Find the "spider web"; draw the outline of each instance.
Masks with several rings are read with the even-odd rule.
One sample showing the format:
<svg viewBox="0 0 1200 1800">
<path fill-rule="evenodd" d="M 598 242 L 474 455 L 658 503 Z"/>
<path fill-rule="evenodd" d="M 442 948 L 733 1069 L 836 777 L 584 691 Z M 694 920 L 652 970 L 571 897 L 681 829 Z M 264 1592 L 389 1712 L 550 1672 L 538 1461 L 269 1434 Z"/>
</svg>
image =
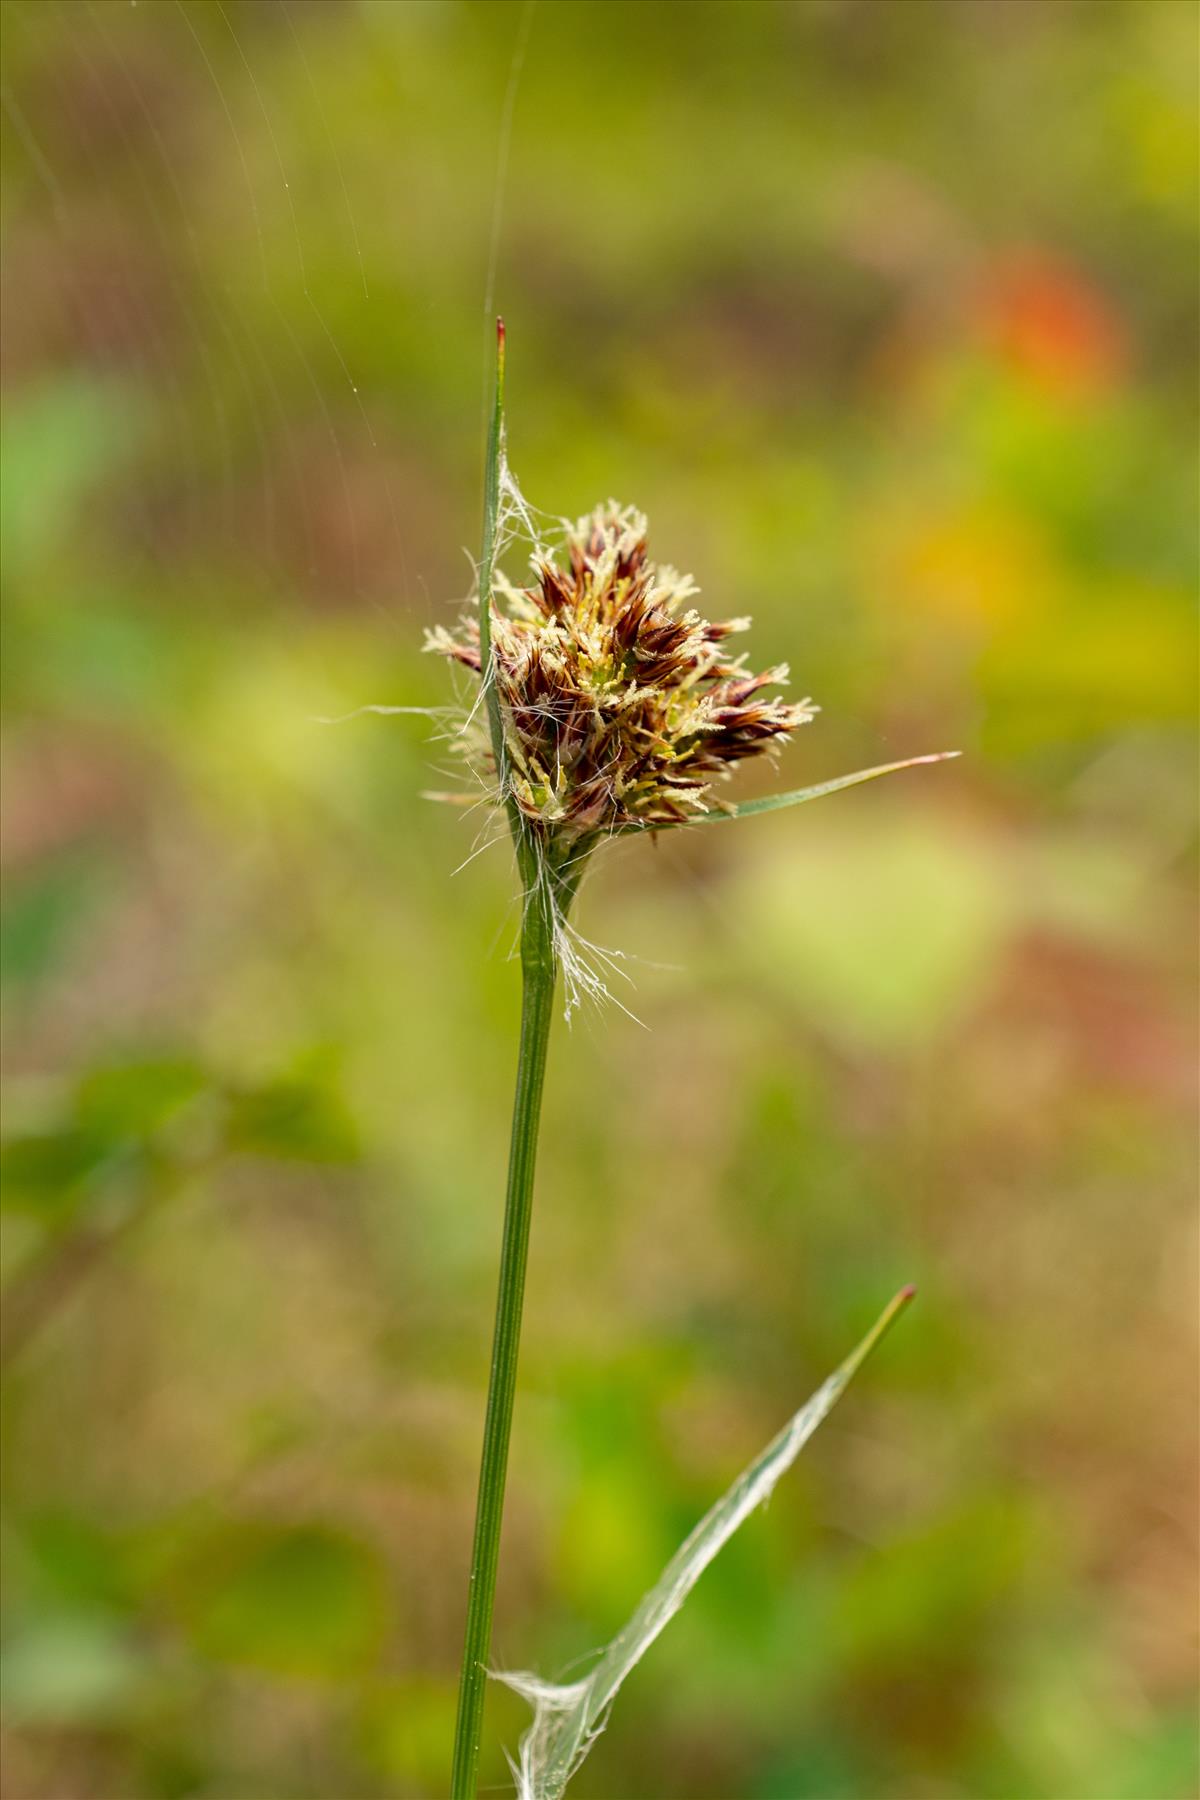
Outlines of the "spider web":
<svg viewBox="0 0 1200 1800">
<path fill-rule="evenodd" d="M 418 408 L 405 420 L 406 365 L 381 377 L 398 291 L 422 329 L 448 292 L 444 269 L 425 283 L 413 267 L 403 225 L 377 203 L 390 187 L 389 161 L 399 149 L 419 172 L 425 154 L 404 125 L 394 145 L 379 141 L 378 108 L 358 130 L 346 96 L 369 77 L 395 86 L 398 121 L 411 97 L 410 38 L 436 29 L 428 8 L 237 4 L 235 0 L 17 0 L 5 9 L 4 121 L 18 167 L 7 206 L 9 317 L 20 316 L 7 359 L 22 379 L 54 370 L 126 396 L 150 440 L 119 492 L 123 527 L 148 567 L 174 572 L 189 559 L 236 565 L 241 582 L 288 601 L 290 588 L 306 590 L 317 607 L 375 608 L 399 639 L 419 645 L 421 624 L 443 610 L 424 573 L 438 553 L 422 535 L 422 495 L 437 484 L 422 465 Z M 534 8 L 528 0 L 511 14 L 512 60 L 492 67 L 494 160 L 476 169 L 480 214 L 492 208 L 473 272 L 465 261 L 448 288 L 452 309 L 464 322 L 493 305 L 501 257 L 504 187 L 518 89 Z M 35 309 L 19 293 L 28 266 L 45 271 L 46 305 Z M 408 213 L 426 228 L 431 204 L 416 197 Z M 427 167 L 436 172 L 441 148 L 432 144 Z M 461 524 L 475 538 L 473 512 Z"/>
</svg>

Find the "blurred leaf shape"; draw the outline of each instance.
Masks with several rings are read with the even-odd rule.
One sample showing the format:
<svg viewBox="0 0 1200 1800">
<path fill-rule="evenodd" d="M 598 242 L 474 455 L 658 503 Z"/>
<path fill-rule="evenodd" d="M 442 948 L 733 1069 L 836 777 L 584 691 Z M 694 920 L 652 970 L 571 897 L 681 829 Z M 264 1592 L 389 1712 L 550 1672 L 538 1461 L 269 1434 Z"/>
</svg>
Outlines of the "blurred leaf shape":
<svg viewBox="0 0 1200 1800">
<path fill-rule="evenodd" d="M 348 1667 L 369 1665 L 382 1644 L 388 1618 L 386 1570 L 374 1549 L 355 1536 L 320 1522 L 237 1521 L 208 1540 L 179 1573 L 176 1600 L 183 1627 L 203 1654 L 225 1662 L 250 1665 L 282 1675 L 313 1678 L 344 1678 Z"/>
<path fill-rule="evenodd" d="M 358 1155 L 358 1135 L 349 1110 L 336 1085 L 336 1074 L 328 1058 L 319 1051 L 296 1071 L 256 1086 L 231 1092 L 225 1138 L 229 1151 L 323 1163 L 351 1161 Z"/>
<path fill-rule="evenodd" d="M 0 1210 L 5 1214 L 3 1311 L 0 1315 L 0 1361 L 10 1361 L 111 1254 L 125 1233 L 135 1229 L 195 1175 L 227 1156 L 246 1154 L 318 1163 L 351 1162 L 359 1153 L 355 1124 L 336 1086 L 336 1074 L 327 1051 L 319 1049 L 286 1074 L 257 1085 L 231 1084 L 184 1054 L 137 1058 L 89 1070 L 28 1128 L 0 1142 Z"/>
<path fill-rule="evenodd" d="M 177 1158 L 172 1147 L 159 1137 L 188 1105 L 211 1091 L 212 1080 L 198 1064 L 181 1057 L 138 1059 L 88 1070 L 71 1089 L 54 1118 L 38 1128 L 9 1136 L 0 1148 L 0 1192 L 4 1209 L 34 1214 L 48 1224 L 71 1220 L 86 1200 L 110 1199 L 115 1188 L 142 1187 L 147 1177 L 165 1172 Z"/>
<path fill-rule="evenodd" d="M 31 1214 L 46 1224 L 62 1223 L 74 1216 L 88 1180 L 99 1170 L 109 1151 L 104 1139 L 72 1125 L 62 1129 L 13 1137 L 0 1146 L 0 1204 L 6 1212 Z"/>
<path fill-rule="evenodd" d="M 81 1123 L 114 1140 L 140 1139 L 151 1136 L 175 1118 L 183 1108 L 211 1087 L 211 1078 L 198 1063 L 181 1055 L 133 1060 L 90 1070 L 76 1088 L 75 1109 Z"/>
<path fill-rule="evenodd" d="M 0 1147 L 0 1193 L 6 1210 L 33 1213 L 50 1222 L 71 1217 L 90 1185 L 95 1195 L 111 1189 L 114 1178 L 148 1178 L 186 1172 L 215 1153 L 252 1154 L 323 1162 L 351 1160 L 357 1153 L 357 1134 L 326 1054 L 319 1051 L 288 1073 L 251 1086 L 228 1083 L 185 1054 L 135 1058 L 86 1070 L 49 1117 L 30 1130 L 12 1132 Z"/>
<path fill-rule="evenodd" d="M 110 887 L 108 856 L 88 848 L 77 848 L 46 859 L 27 870 L 13 870 L 6 878 L 0 910 L 0 987 L 34 991 L 59 967 L 74 940 L 93 917 Z"/>
<path fill-rule="evenodd" d="M 49 1615 L 67 1612 L 121 1613 L 133 1605 L 135 1584 L 131 1575 L 128 1543 L 121 1533 L 104 1527 L 80 1513 L 57 1510 L 37 1512 L 23 1520 L 4 1544 L 10 1597 Z"/>
</svg>

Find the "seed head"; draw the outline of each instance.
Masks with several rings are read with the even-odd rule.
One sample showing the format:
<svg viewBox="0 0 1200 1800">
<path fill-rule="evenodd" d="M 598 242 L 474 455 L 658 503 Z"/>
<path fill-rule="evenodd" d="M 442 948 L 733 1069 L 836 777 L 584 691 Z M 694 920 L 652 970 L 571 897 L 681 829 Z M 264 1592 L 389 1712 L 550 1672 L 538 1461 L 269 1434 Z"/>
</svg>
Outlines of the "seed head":
<svg viewBox="0 0 1200 1800">
<path fill-rule="evenodd" d="M 786 664 L 754 674 L 727 652 L 727 639 L 748 627 L 747 618 L 711 623 L 687 604 L 699 591 L 688 576 L 648 559 L 646 517 L 610 501 L 566 530 L 564 562 L 540 552 L 533 560 L 534 585 L 518 589 L 497 573 L 491 621 L 493 671 L 503 733 L 506 785 L 527 829 L 543 851 L 582 853 L 603 835 L 678 824 L 724 804 L 713 790 L 746 758 L 775 752 L 791 732 L 814 717 L 814 704 L 762 697 L 764 690 L 787 682 Z M 478 619 L 467 614 L 455 632 L 440 628 L 428 634 L 427 647 L 482 673 Z M 481 742 L 475 747 L 494 774 L 494 758 Z"/>
</svg>

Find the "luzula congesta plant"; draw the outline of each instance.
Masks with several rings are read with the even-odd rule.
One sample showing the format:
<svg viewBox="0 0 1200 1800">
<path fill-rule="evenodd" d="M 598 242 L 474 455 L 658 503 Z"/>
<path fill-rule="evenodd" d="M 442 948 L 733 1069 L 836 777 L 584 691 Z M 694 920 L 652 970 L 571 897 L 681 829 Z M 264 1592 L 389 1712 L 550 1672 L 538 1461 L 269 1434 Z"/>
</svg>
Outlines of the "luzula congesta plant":
<svg viewBox="0 0 1200 1800">
<path fill-rule="evenodd" d="M 523 1002 L 498 1299 L 479 1488 L 452 1779 L 453 1800 L 474 1800 L 519 1338 L 538 1123 L 555 986 L 562 971 L 569 987 L 595 983 L 573 950 L 567 920 L 586 860 L 607 837 L 726 820 L 805 801 L 938 756 L 888 764 L 793 792 L 737 805 L 726 799 L 723 786 L 742 760 L 776 751 L 816 708 L 769 695 L 787 679 L 786 666 L 751 674 L 729 642 L 749 621 L 707 622 L 690 604 L 697 592 L 690 579 L 649 559 L 645 518 L 611 502 L 566 530 L 563 555 L 537 551 L 532 584 L 516 588 L 496 570 L 502 506 L 524 507 L 508 472 L 504 446 L 504 329 L 501 325 L 485 480 L 485 510 L 477 611 L 456 630 L 432 632 L 428 645 L 479 676 L 486 732 L 475 708 L 459 741 L 508 819 L 523 885 L 521 952 Z M 900 1306 L 907 1293 L 699 1525 L 586 1679 L 563 1687 L 524 1676 L 505 1677 L 535 1705 L 535 1722 L 523 1742 L 519 1777 L 522 1800 L 556 1800 L 601 1725 L 618 1686 L 683 1600 L 705 1565 L 785 1470 Z"/>
</svg>

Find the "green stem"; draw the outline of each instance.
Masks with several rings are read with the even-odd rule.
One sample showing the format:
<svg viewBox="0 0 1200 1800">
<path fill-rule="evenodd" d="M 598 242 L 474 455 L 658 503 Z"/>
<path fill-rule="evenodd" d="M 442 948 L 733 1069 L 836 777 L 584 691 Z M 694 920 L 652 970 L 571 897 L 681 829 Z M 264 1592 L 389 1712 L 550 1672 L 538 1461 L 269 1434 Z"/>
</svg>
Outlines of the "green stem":
<svg viewBox="0 0 1200 1800">
<path fill-rule="evenodd" d="M 549 1032 L 557 970 L 546 885 L 538 883 L 526 899 L 521 942 L 523 997 L 502 1249 L 476 1517 L 452 1776 L 452 1800 L 475 1800 L 507 1464 L 517 1367 L 537 1140 Z"/>
<path fill-rule="evenodd" d="M 565 920 L 582 872 L 583 858 L 576 854 L 563 870 L 553 866 L 526 830 L 509 785 L 507 748 L 492 656 L 491 599 L 498 545 L 504 450 L 505 331 L 497 319 L 496 381 L 485 460 L 483 532 L 479 572 L 479 626 L 482 676 L 499 795 L 506 808 L 525 897 L 521 936 L 522 1008 L 499 1282 L 479 1484 L 452 1773 L 452 1800 L 475 1800 L 527 1259 L 536 1150 L 549 1033 L 557 974 L 556 924 Z"/>
</svg>

